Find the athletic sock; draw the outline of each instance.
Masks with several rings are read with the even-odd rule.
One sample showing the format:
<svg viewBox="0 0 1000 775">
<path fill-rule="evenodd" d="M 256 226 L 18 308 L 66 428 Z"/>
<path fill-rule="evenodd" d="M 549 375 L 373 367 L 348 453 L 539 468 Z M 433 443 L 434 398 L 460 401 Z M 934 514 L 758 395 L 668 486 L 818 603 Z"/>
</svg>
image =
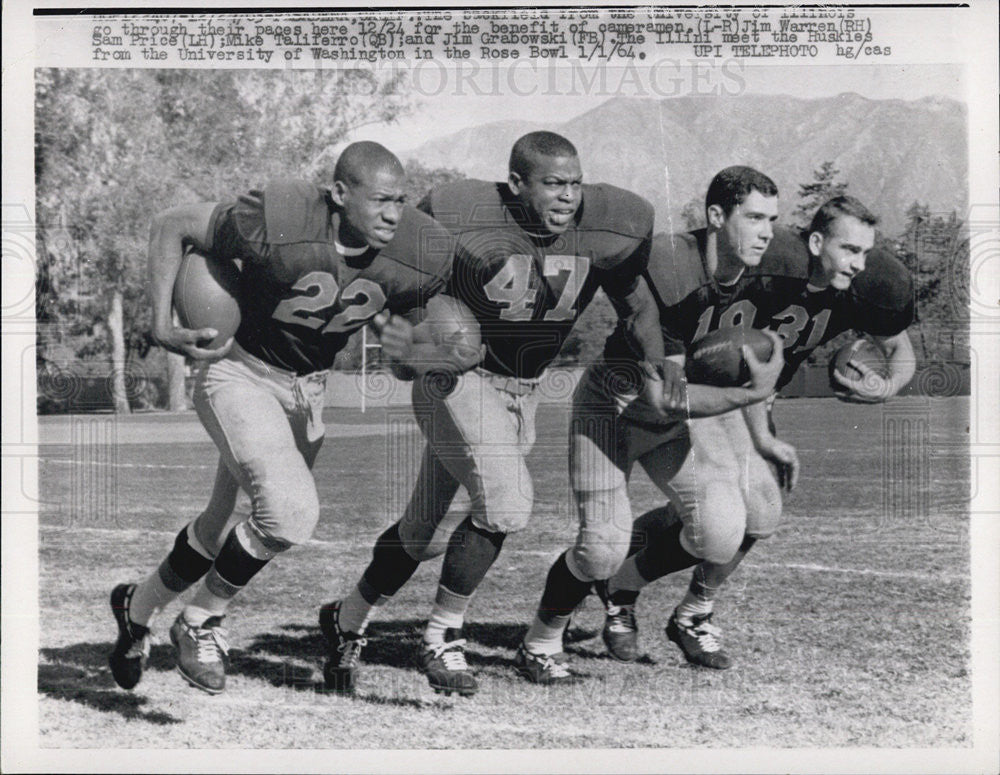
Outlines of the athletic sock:
<svg viewBox="0 0 1000 775">
<path fill-rule="evenodd" d="M 372 559 L 362 576 L 362 582 L 358 585 L 365 600 L 372 604 L 377 604 L 378 596 L 391 597 L 409 580 L 419 565 L 419 561 L 413 558 L 405 549 L 399 530 L 399 523 L 394 523 L 379 536 L 373 548 Z"/>
<path fill-rule="evenodd" d="M 214 561 L 194 535 L 193 522 L 181 529 L 169 554 L 152 574 L 137 585 L 132 597 L 129 608 L 130 619 L 135 623 L 147 627 L 156 614 L 207 573 Z"/>
<path fill-rule="evenodd" d="M 446 642 L 446 631 L 450 629 L 461 630 L 468 607 L 471 600 L 471 595 L 463 595 L 455 593 L 441 584 L 438 588 L 435 601 L 430 618 L 424 632 L 423 641 L 425 645 L 439 645 Z"/>
<path fill-rule="evenodd" d="M 506 534 L 486 530 L 475 525 L 469 515 L 457 527 L 449 540 L 442 567 L 440 582 L 442 587 L 458 595 L 471 597 L 500 553 Z"/>
<path fill-rule="evenodd" d="M 534 653 L 551 655 L 563 651 L 563 634 L 569 622 L 572 613 L 590 592 L 591 582 L 581 578 L 579 573 L 574 573 L 568 561 L 569 551 L 560 555 L 549 570 L 539 608 L 524 639 L 525 648 Z"/>
<path fill-rule="evenodd" d="M 524 638 L 525 649 L 535 654 L 550 655 L 560 653 L 563 649 L 563 634 L 570 620 L 570 616 L 551 616 L 549 624 L 542 620 L 540 616 L 536 614 L 531 625 Z"/>
<path fill-rule="evenodd" d="M 569 551 L 566 551 L 555 561 L 549 571 L 538 611 L 539 615 L 543 621 L 552 622 L 554 617 L 569 617 L 580 603 L 585 599 L 591 590 L 592 582 L 575 574 L 568 561 Z"/>
<path fill-rule="evenodd" d="M 662 537 L 635 555 L 635 567 L 638 574 L 648 583 L 678 571 L 691 567 L 700 563 L 701 559 L 689 553 L 684 547 L 681 540 L 682 523 L 678 522 L 666 528 Z"/>
<path fill-rule="evenodd" d="M 363 634 L 374 612 L 374 608 L 385 604 L 411 577 L 420 564 L 406 552 L 399 534 L 399 523 L 394 523 L 378 537 L 373 548 L 373 557 L 356 586 L 341 602 L 338 622 L 342 631 L 358 634 Z"/>
<path fill-rule="evenodd" d="M 276 552 L 267 546 L 248 522 L 242 522 L 231 530 L 210 571 L 190 602 L 184 609 L 184 618 L 190 625 L 199 626 L 209 617 L 224 615 L 231 601 L 246 584 L 275 556 Z"/>
<path fill-rule="evenodd" d="M 714 599 L 729 577 L 739 565 L 756 542 L 756 537 L 745 536 L 734 557 L 729 562 L 722 564 L 702 562 L 695 568 L 685 596 L 677 609 L 678 620 L 688 625 L 693 617 L 712 613 L 713 609 Z"/>
<path fill-rule="evenodd" d="M 381 595 L 371 588 L 363 578 L 341 602 L 338 617 L 338 623 L 341 630 L 345 632 L 361 635 L 364 633 L 376 607 L 380 606 L 392 598 Z M 374 600 L 369 599 L 374 596 Z"/>
</svg>

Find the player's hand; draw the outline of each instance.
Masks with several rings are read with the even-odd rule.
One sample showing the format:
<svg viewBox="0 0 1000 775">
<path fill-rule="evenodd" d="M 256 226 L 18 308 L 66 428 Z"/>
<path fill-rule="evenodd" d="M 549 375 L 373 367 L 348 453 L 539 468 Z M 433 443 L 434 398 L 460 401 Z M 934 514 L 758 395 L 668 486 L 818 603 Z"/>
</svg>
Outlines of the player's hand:
<svg viewBox="0 0 1000 775">
<path fill-rule="evenodd" d="M 189 357 L 195 360 L 204 361 L 213 361 L 218 360 L 226 356 L 232 347 L 234 339 L 230 337 L 227 341 L 217 348 L 207 348 L 199 345 L 210 342 L 218 335 L 218 331 L 213 328 L 189 329 L 174 325 L 164 328 L 154 326 L 151 334 L 152 338 L 157 344 L 171 352 Z"/>
<path fill-rule="evenodd" d="M 383 355 L 391 361 L 400 364 L 406 364 L 410 357 L 413 346 L 413 326 L 409 321 L 402 317 L 383 310 L 372 319 L 372 324 L 381 343 Z"/>
<path fill-rule="evenodd" d="M 835 395 L 842 400 L 859 403 L 880 403 L 885 401 L 893 395 L 891 382 L 863 362 L 852 362 L 851 366 L 861 373 L 860 379 L 852 379 L 843 375 L 837 370 L 833 370 L 833 378 L 845 388 L 844 392 L 836 391 Z"/>
<path fill-rule="evenodd" d="M 772 340 L 772 353 L 769 361 L 762 361 L 757 358 L 751 347 L 744 345 L 742 351 L 750 371 L 750 379 L 748 386 L 752 393 L 760 400 L 772 394 L 785 364 L 783 353 L 783 340 L 774 332 L 766 329 L 762 332 Z"/>
<path fill-rule="evenodd" d="M 651 373 L 649 363 L 643 366 L 645 377 L 643 383 L 643 392 L 648 403 L 660 414 L 664 416 L 675 414 L 687 408 L 687 384 L 683 366 L 672 360 L 666 359 L 661 361 L 661 365 Z"/>
<path fill-rule="evenodd" d="M 762 457 L 775 465 L 777 470 L 780 487 L 789 492 L 794 488 L 798 480 L 800 465 L 796 450 L 794 446 L 775 437 L 771 436 L 766 440 L 758 444 L 757 448 Z"/>
</svg>

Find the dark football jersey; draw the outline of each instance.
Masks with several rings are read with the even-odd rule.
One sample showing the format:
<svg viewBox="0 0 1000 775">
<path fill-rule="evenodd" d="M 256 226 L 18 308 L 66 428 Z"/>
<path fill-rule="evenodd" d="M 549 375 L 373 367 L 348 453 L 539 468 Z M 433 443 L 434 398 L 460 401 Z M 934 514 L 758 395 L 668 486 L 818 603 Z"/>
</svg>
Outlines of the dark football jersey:
<svg viewBox="0 0 1000 775">
<path fill-rule="evenodd" d="M 381 250 L 371 249 L 358 256 L 342 256 L 334 245 L 340 218 L 329 191 L 301 181 L 278 181 L 229 203 L 217 205 L 211 220 L 212 252 L 221 257 L 242 260 L 240 309 L 242 318 L 235 339 L 245 350 L 269 363 L 302 374 L 329 369 L 351 334 L 384 309 L 400 315 L 426 303 L 427 299 L 446 287 L 455 243 L 449 233 L 425 214 L 409 206 L 404 209 L 393 240 Z"/>
<path fill-rule="evenodd" d="M 893 336 L 905 330 L 914 319 L 913 281 L 901 262 L 883 249 L 873 249 L 867 256 L 866 267 L 844 292 L 835 289 L 811 290 L 808 286 L 810 254 L 799 233 L 779 226 L 758 267 L 748 267 L 733 285 L 721 285 L 708 275 L 705 262 L 705 230 L 681 234 L 659 235 L 654 239 L 646 277 L 658 302 L 666 355 L 682 354 L 692 342 L 709 332 L 730 325 L 774 330 L 784 341 L 785 367 L 778 382 L 779 388 L 787 384 L 799 366 L 815 348 L 846 330 L 856 330 L 879 336 Z M 618 328 L 606 342 L 606 358 L 634 357 Z"/>
<path fill-rule="evenodd" d="M 647 262 L 653 222 L 653 206 L 635 194 L 604 184 L 582 186 L 582 203 L 572 225 L 563 234 L 542 236 L 525 228 L 527 218 L 525 208 L 504 183 L 464 180 L 438 187 L 418 206 L 445 226 L 456 237 L 456 253 L 449 293 L 462 300 L 478 318 L 486 351 L 483 367 L 499 375 L 536 378 L 557 355 L 568 333 L 599 287 L 613 298 L 623 298 L 633 290 Z"/>
</svg>

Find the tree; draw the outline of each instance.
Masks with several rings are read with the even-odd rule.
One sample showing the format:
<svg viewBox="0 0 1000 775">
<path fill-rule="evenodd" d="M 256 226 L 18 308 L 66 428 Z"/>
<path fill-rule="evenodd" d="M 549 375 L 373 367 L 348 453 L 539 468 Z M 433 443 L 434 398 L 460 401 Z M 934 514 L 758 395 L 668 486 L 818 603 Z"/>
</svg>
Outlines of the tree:
<svg viewBox="0 0 1000 775">
<path fill-rule="evenodd" d="M 825 161 L 813 173 L 813 182 L 800 184 L 798 195 L 800 200 L 792 214 L 792 222 L 794 226 L 803 229 L 808 226 L 816 210 L 829 199 L 846 193 L 848 186 L 846 182 L 835 180 L 840 173 L 832 161 Z"/>
<path fill-rule="evenodd" d="M 349 71 L 200 71 L 82 70 L 39 70 L 36 77 L 36 171 L 39 224 L 39 277 L 46 294 L 40 302 L 52 323 L 39 338 L 40 359 L 55 346 L 54 337 L 78 357 L 110 361 L 115 410 L 128 411 L 128 374 L 148 347 L 149 302 L 145 295 L 145 262 L 150 216 L 170 205 L 196 201 L 218 201 L 282 175 L 328 181 L 338 150 L 358 129 L 370 123 L 396 120 L 410 105 L 400 76 L 381 77 L 365 70 Z M 176 358 L 168 361 L 174 381 L 184 378 Z"/>
<path fill-rule="evenodd" d="M 706 227 L 704 199 L 699 197 L 693 197 L 682 207 L 681 217 L 686 231 L 691 231 Z"/>
<path fill-rule="evenodd" d="M 102 336 L 87 348 L 76 348 L 79 356 L 95 355 L 109 358 L 111 393 L 116 412 L 129 412 L 130 355 L 144 347 L 148 325 L 148 306 L 143 299 L 145 238 L 136 225 L 148 219 L 147 204 L 160 201 L 173 193 L 159 154 L 163 140 L 162 127 L 156 119 L 156 91 L 147 71 L 66 70 L 40 72 L 36 84 L 38 126 L 35 139 L 41 157 L 38 184 L 39 235 L 47 247 L 43 257 L 58 265 L 73 280 L 72 299 L 63 299 L 80 318 L 74 322 Z M 50 277 L 56 274 L 51 265 L 47 267 Z"/>
</svg>

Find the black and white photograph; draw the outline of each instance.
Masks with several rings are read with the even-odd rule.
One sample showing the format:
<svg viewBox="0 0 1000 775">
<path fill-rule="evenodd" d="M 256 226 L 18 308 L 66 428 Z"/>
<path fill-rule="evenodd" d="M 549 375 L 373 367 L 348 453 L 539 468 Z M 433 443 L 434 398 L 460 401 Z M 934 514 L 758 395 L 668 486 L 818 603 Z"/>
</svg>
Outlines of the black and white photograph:
<svg viewBox="0 0 1000 775">
<path fill-rule="evenodd" d="M 995 772 L 1000 754 L 1000 402 L 1000 235 L 997 6 L 980 0 L 959 4 L 345 7 L 262 4 L 93 8 L 48 1 L 3 6 L 3 771 L 8 772 Z"/>
</svg>

